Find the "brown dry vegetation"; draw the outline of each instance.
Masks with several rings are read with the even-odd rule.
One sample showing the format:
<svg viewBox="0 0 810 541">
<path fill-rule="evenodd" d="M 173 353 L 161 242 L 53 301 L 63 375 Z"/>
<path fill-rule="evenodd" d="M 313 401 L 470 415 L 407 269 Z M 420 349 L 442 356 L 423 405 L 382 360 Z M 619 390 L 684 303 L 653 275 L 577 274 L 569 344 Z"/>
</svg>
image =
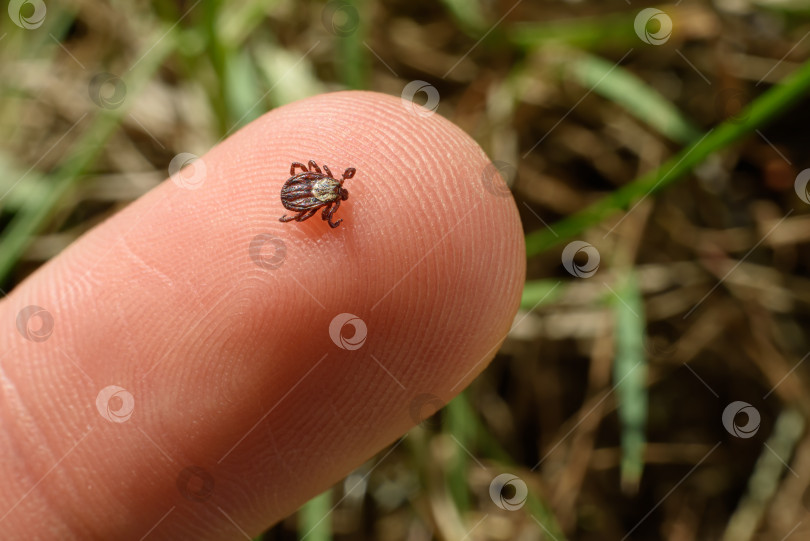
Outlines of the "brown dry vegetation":
<svg viewBox="0 0 810 541">
<path fill-rule="evenodd" d="M 810 527 L 810 441 L 806 429 L 810 408 L 810 339 L 810 206 L 794 191 L 797 176 L 806 166 L 810 103 L 803 100 L 738 142 L 725 144 L 672 186 L 571 235 L 529 258 L 527 295 L 510 336 L 488 370 L 438 416 L 414 429 L 405 442 L 378 464 L 375 459 L 331 491 L 335 508 L 326 522 L 334 539 L 597 539 L 720 539 L 802 539 Z M 282 1 L 238 3 L 142 2 L 111 5 L 87 0 L 48 5 L 46 31 L 28 32 L 0 18 L 1 151 L 4 288 L 9 289 L 78 236 L 164 179 L 171 159 L 181 151 L 201 154 L 232 130 L 269 109 L 303 96 L 346 87 L 365 88 L 398 95 L 410 80 L 433 84 L 440 97 L 437 111 L 473 135 L 509 180 L 526 232 L 557 230 L 556 223 L 648 172 L 722 122 L 746 122 L 742 108 L 800 67 L 810 49 L 810 15 L 800 2 L 730 1 L 658 5 L 673 21 L 672 35 L 662 45 L 645 44 L 632 28 L 641 6 L 627 2 L 408 2 L 395 0 L 358 2 L 357 21 L 345 9 L 324 25 L 324 3 Z M 510 471 L 529 486 L 530 500 L 516 512 L 498 508 L 488 494 L 493 477 Z M 592 244 L 602 257 L 598 271 L 591 278 L 574 278 L 561 263 L 563 247 L 574 239 Z M 103 71 L 125 80 L 124 107 L 103 111 L 88 97 L 89 81 Z M 723 410 L 734 401 L 748 402 L 762 417 L 753 437 L 735 437 L 722 425 Z M 625 389 L 616 374 L 617 357 L 636 354 L 641 343 L 641 380 Z M 263 539 L 296 539 L 309 530 L 301 513 L 272 528 Z M 635 459 L 621 441 L 640 433 L 618 415 L 621 409 L 641 411 L 640 431 L 647 443 Z M 673 109 L 640 108 L 652 94 Z M 618 74 L 632 76 L 638 86 L 623 86 Z M 638 316 L 638 326 L 623 322 L 628 310 Z"/>
</svg>

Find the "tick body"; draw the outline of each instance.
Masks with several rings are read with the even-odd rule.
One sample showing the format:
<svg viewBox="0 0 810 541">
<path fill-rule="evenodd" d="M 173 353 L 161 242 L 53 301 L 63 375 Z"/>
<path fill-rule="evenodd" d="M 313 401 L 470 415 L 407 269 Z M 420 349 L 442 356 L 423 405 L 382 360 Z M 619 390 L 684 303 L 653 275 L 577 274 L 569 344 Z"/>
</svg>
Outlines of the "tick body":
<svg viewBox="0 0 810 541">
<path fill-rule="evenodd" d="M 302 222 L 313 216 L 322 207 L 322 219 L 328 222 L 331 228 L 337 228 L 343 219 L 332 221 L 333 216 L 340 206 L 340 202 L 348 199 L 348 190 L 343 187 L 344 181 L 353 177 L 356 172 L 355 168 L 347 168 L 340 179 L 334 178 L 327 165 L 323 166 L 324 173 L 314 160 L 310 160 L 307 166 L 299 162 L 292 162 L 290 170 L 290 175 L 281 190 L 281 202 L 287 210 L 298 212 L 293 216 L 284 215 L 278 220 L 282 222 L 297 221 Z M 300 168 L 302 172 L 295 174 L 296 168 Z"/>
</svg>

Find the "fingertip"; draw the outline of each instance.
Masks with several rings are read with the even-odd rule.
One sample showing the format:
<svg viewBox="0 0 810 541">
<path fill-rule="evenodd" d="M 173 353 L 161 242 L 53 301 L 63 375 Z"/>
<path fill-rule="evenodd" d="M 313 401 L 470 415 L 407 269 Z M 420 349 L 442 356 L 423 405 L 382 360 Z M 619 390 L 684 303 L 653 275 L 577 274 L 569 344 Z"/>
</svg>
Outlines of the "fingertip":
<svg viewBox="0 0 810 541">
<path fill-rule="evenodd" d="M 80 505 L 66 505 L 83 531 L 112 534 L 127 523 L 114 517 L 124 500 L 134 502 L 128 512 L 142 521 L 162 522 L 153 535 L 170 535 L 204 529 L 230 531 L 221 509 L 247 531 L 257 532 L 319 492 L 420 420 L 422 406 L 446 402 L 486 366 L 507 334 L 518 305 L 525 272 L 525 251 L 518 213 L 496 170 L 476 142 L 451 122 L 398 97 L 368 92 L 338 92 L 303 100 L 277 109 L 245 127 L 201 158 L 196 167 L 173 171 L 169 180 L 79 240 L 14 293 L 10 303 L 51 305 L 57 329 L 49 340 L 23 352 L 44 368 L 37 372 L 21 370 L 15 384 L 21 403 L 34 404 L 40 431 L 64 453 L 86 426 L 95 426 L 92 447 L 79 443 L 64 464 L 111 486 L 127 486 L 127 492 L 114 502 L 58 473 L 50 478 L 49 494 L 70 494 L 73 501 L 93 501 L 92 514 Z M 279 222 L 285 211 L 278 196 L 293 163 L 310 161 L 352 174 L 344 185 L 351 195 L 334 216 L 334 229 L 317 214 L 305 222 Z M 114 426 L 97 414 L 95 403 L 100 389 L 114 384 L 132 393 L 137 415 Z M 176 491 L 176 472 L 205 464 L 217 486 L 202 507 Z M 17 481 L 13 488 L 24 495 L 31 487 Z M 55 407 L 62 413 L 57 424 L 47 413 Z M 36 447 L 34 439 L 15 448 Z M 191 526 L 188 516 L 203 517 Z M 53 389 L 63 390 L 57 404 Z"/>
</svg>

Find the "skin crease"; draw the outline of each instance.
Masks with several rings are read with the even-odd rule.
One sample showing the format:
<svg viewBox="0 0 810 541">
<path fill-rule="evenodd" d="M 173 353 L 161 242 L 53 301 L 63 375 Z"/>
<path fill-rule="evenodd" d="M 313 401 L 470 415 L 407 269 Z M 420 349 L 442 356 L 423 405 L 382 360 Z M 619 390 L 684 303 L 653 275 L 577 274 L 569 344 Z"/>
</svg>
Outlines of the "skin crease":
<svg viewBox="0 0 810 541">
<path fill-rule="evenodd" d="M 136 539 L 233 539 L 257 535 L 406 433 L 416 422 L 409 411 L 421 395 L 436 395 L 446 403 L 483 370 L 508 332 L 519 303 L 525 270 L 523 235 L 514 201 L 486 184 L 489 161 L 477 144 L 449 121 L 395 97 L 369 92 L 339 92 L 306 99 L 270 112 L 218 145 L 193 166 L 199 185 L 188 190 L 169 179 L 78 240 L 0 301 L 0 481 L 0 531 L 3 539 Z M 313 160 L 338 172 L 354 166 L 358 173 L 343 184 L 351 195 L 334 216 L 344 222 L 334 230 L 317 214 L 305 222 L 279 223 L 285 211 L 278 197 L 292 162 Z M 367 337 L 358 350 L 340 349 L 329 336 L 330 322 L 342 313 L 356 314 L 367 326 Z M 134 411 L 126 422 L 110 422 L 100 415 L 95 399 L 110 384 L 123 388 L 134 398 Z M 53 333 L 42 342 L 27 340 L 17 329 L 17 314 L 28 305 L 42 306 L 54 317 Z M 251 242 L 263 233 L 278 238 L 284 253 L 266 243 L 262 258 L 284 257 L 278 268 L 261 268 L 251 256 Z M 119 396 L 109 402 L 114 413 L 122 404 Z"/>
</svg>

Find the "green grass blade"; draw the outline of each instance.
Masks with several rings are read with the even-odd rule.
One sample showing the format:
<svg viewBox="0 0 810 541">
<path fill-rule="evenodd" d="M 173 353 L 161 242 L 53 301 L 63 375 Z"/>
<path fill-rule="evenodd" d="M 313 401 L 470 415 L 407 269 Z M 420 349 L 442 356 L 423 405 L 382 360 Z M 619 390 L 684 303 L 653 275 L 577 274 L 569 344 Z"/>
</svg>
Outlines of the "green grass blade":
<svg viewBox="0 0 810 541">
<path fill-rule="evenodd" d="M 335 38 L 338 42 L 338 63 L 344 85 L 350 89 L 366 89 L 370 74 L 369 51 L 364 44 L 369 16 L 364 14 L 371 13 L 366 4 L 367 0 L 348 0 L 358 14 L 357 27 L 348 32 L 346 36 L 339 36 Z"/>
<path fill-rule="evenodd" d="M 616 385 L 615 391 L 617 399 L 622 454 L 620 469 L 621 485 L 626 493 L 635 493 L 639 485 L 644 463 L 643 456 L 646 443 L 646 423 L 648 411 L 648 399 L 646 383 L 647 375 L 647 367 L 644 346 L 645 323 L 642 299 L 635 273 L 629 272 L 621 278 L 622 282 L 611 296 L 615 328 L 615 357 L 613 367 L 613 378 Z"/>
<path fill-rule="evenodd" d="M 4 152 L 0 152 L 0 196 L 6 195 L 0 199 L 0 210 L 15 212 L 21 208 L 30 200 L 39 200 L 45 197 L 50 188 L 47 179 L 34 170 L 27 171 L 28 167 L 23 167 L 11 156 Z M 20 178 L 24 178 L 23 182 L 16 184 Z"/>
<path fill-rule="evenodd" d="M 481 9 L 480 0 L 441 0 L 445 7 L 457 22 L 462 30 L 470 36 L 477 37 L 483 35 L 494 22 L 488 22 Z"/>
<path fill-rule="evenodd" d="M 545 304 L 551 304 L 562 295 L 564 288 L 559 280 L 534 280 L 525 282 L 520 304 L 520 308 L 524 310 L 530 310 Z"/>
<path fill-rule="evenodd" d="M 233 2 L 228 5 L 228 9 L 222 11 L 219 16 L 217 24 L 217 31 L 219 38 L 226 48 L 233 50 L 240 49 L 245 41 L 252 36 L 258 27 L 267 24 L 266 15 L 274 10 L 281 4 L 281 0 L 250 0 L 241 2 Z"/>
<path fill-rule="evenodd" d="M 221 40 L 219 32 L 220 28 L 218 22 L 222 12 L 223 0 L 211 0 L 202 3 L 202 23 L 201 27 L 204 34 L 207 55 L 207 59 L 210 63 L 216 76 L 210 80 L 206 86 L 212 110 L 215 111 L 219 133 L 226 134 L 237 118 L 230 118 L 228 105 L 230 101 L 228 93 L 231 89 L 227 85 L 227 70 L 228 50 Z"/>
<path fill-rule="evenodd" d="M 225 53 L 227 60 L 225 64 L 225 77 L 223 85 L 225 89 L 226 103 L 230 126 L 228 131 L 235 131 L 259 117 L 267 110 L 266 105 L 259 91 L 258 77 L 254 60 L 246 50 L 232 50 L 228 49 Z"/>
<path fill-rule="evenodd" d="M 319 80 L 309 58 L 302 58 L 301 53 L 292 53 L 286 49 L 270 42 L 255 44 L 253 53 L 254 59 L 267 93 L 265 100 L 272 107 L 278 107 L 297 100 L 329 91 L 328 87 Z"/>
<path fill-rule="evenodd" d="M 446 406 L 445 411 L 443 431 L 452 437 L 457 448 L 449 465 L 445 481 L 447 488 L 453 499 L 460 514 L 465 515 L 471 508 L 471 498 L 468 488 L 468 471 L 470 460 L 468 453 L 475 449 L 477 423 L 474 410 L 464 400 L 453 400 Z"/>
<path fill-rule="evenodd" d="M 745 494 L 739 501 L 736 509 L 728 521 L 725 532 L 719 540 L 724 541 L 747 541 L 753 538 L 761 523 L 765 521 L 773 502 L 777 500 L 781 484 L 786 476 L 797 475 L 788 464 L 802 442 L 806 427 L 806 417 L 804 413 L 790 406 L 780 412 L 764 445 L 749 477 Z M 789 534 L 782 539 L 790 538 Z M 790 475 L 785 470 L 790 470 Z"/>
<path fill-rule="evenodd" d="M 685 176 L 712 154 L 719 151 L 773 119 L 806 95 L 810 88 L 810 61 L 807 61 L 784 81 L 768 90 L 745 108 L 739 115 L 714 128 L 659 167 L 607 196 L 583 210 L 552 225 L 556 236 L 546 228 L 526 235 L 526 249 L 529 257 L 543 252 L 581 233 L 586 229 L 598 224 L 619 210 L 630 208 L 634 202 L 661 190 Z"/>
<path fill-rule="evenodd" d="M 455 409 L 466 412 L 462 416 L 474 425 L 476 439 L 475 444 L 481 451 L 481 455 L 495 460 L 514 473 L 515 463 L 509 454 L 499 443 L 497 439 L 481 421 L 469 401 L 470 390 L 467 389 L 453 399 L 448 406 L 452 404 Z M 565 541 L 566 538 L 549 504 L 537 492 L 530 489 L 524 508 L 542 525 L 549 537 L 558 541 Z M 502 472 L 493 472 L 493 478 Z"/>
<path fill-rule="evenodd" d="M 570 55 L 564 65 L 566 73 L 572 75 L 584 88 L 592 88 L 594 92 L 623 107 L 634 116 L 671 140 L 683 144 L 691 143 L 701 136 L 701 131 L 677 109 L 673 104 L 645 82 L 620 66 L 593 55 L 583 53 Z"/>
<path fill-rule="evenodd" d="M 508 35 L 510 41 L 519 47 L 525 49 L 532 49 L 553 43 L 562 43 L 585 49 L 596 49 L 607 45 L 620 46 L 631 46 L 639 41 L 635 33 L 633 24 L 635 13 L 622 13 L 595 17 L 581 17 L 569 20 L 558 20 L 547 22 L 539 22 L 517 23 L 510 25 Z"/>
<path fill-rule="evenodd" d="M 176 42 L 174 31 L 165 35 L 165 29 L 161 29 L 153 34 L 147 42 L 151 48 L 128 74 L 123 76 L 127 89 L 127 98 L 118 109 L 100 111 L 92 120 L 92 124 L 74 148 L 70 155 L 50 178 L 50 188 L 41 199 L 28 199 L 0 235 L 0 283 L 4 283 L 33 237 L 40 231 L 54 209 L 74 187 L 81 175 L 90 165 L 101 150 L 111 134 L 119 126 L 121 117 L 125 114 L 137 95 L 160 66 L 167 55 L 174 49 Z"/>
<path fill-rule="evenodd" d="M 310 500 L 300 508 L 298 529 L 299 539 L 303 539 L 306 535 L 306 541 L 329 541 L 332 539 L 331 528 L 331 522 L 329 518 L 331 507 L 331 489 L 315 497 Z"/>
</svg>

